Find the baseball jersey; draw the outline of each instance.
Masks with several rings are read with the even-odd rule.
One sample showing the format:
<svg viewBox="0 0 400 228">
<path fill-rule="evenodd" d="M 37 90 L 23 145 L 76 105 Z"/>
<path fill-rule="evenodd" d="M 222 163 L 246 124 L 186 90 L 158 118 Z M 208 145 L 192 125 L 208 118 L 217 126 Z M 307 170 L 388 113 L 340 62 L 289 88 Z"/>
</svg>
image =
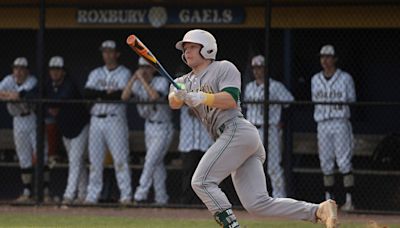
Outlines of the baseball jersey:
<svg viewBox="0 0 400 228">
<path fill-rule="evenodd" d="M 319 72 L 312 77 L 312 101 L 317 102 L 353 102 L 356 100 L 356 96 L 354 84 L 353 80 L 350 74 L 339 69 L 337 69 L 333 76 L 329 80 L 324 77 L 323 72 Z M 333 119 L 343 118 L 347 119 L 350 118 L 350 109 L 348 105 L 315 105 L 314 112 L 314 118 L 316 122 Z"/>
<path fill-rule="evenodd" d="M 269 79 L 269 101 L 277 101 L 290 102 L 294 100 L 294 98 L 292 95 L 285 87 L 282 83 L 272 79 Z M 244 96 L 244 101 L 264 101 L 264 84 L 257 85 L 255 80 L 246 85 Z M 264 121 L 263 113 L 264 113 L 264 104 L 246 104 L 247 110 L 246 114 L 247 118 L 252 124 L 257 125 L 263 125 Z M 282 105 L 277 104 L 269 105 L 269 124 L 275 125 L 279 123 L 281 116 Z"/>
<path fill-rule="evenodd" d="M 196 92 L 201 91 L 207 93 L 216 93 L 221 92 L 224 88 L 233 87 L 240 90 L 241 86 L 241 75 L 235 65 L 228 61 L 225 60 L 221 61 L 214 61 L 205 69 L 197 75 L 192 72 L 175 79 L 176 82 L 185 84 L 185 89 L 189 92 Z M 201 104 L 193 109 L 196 115 L 206 127 L 208 132 L 216 139 L 218 136 L 218 128 L 227 121 L 235 117 L 242 117 L 240 105 L 240 101 L 238 101 L 237 107 L 233 109 L 221 110 L 223 109 L 214 108 Z M 171 85 L 171 90 L 173 89 Z"/>
<path fill-rule="evenodd" d="M 7 75 L 0 83 L 0 91 L 17 92 L 21 92 L 23 91 L 28 92 L 32 90 L 36 87 L 37 83 L 37 79 L 32 75 L 28 75 L 26 79 L 23 83 L 19 85 L 17 84 L 13 75 Z M 25 103 L 8 103 L 7 105 L 7 109 L 10 115 L 13 116 L 17 116 L 23 114 L 21 113 L 25 113 L 33 111 L 33 107 L 31 104 Z"/>
<path fill-rule="evenodd" d="M 112 70 L 108 70 L 106 66 L 99 67 L 90 72 L 88 79 L 86 83 L 85 88 L 97 90 L 101 91 L 116 90 L 123 90 L 128 82 L 131 75 L 131 71 L 122 65 L 121 65 L 116 68 Z M 122 115 L 126 115 L 126 105 L 124 104 L 97 103 L 92 107 L 91 112 L 92 115 L 111 114 Z"/>
<path fill-rule="evenodd" d="M 58 103 L 52 103 L 48 104 L 48 108 L 59 108 L 59 113 L 55 118 L 58 126 L 62 135 L 67 138 L 70 139 L 77 137 L 81 133 L 83 128 L 88 124 L 89 120 L 89 114 L 85 104 L 81 103 L 66 103 L 62 104 Z M 82 99 L 82 97 L 77 88 L 69 77 L 67 76 L 60 85 L 56 85 L 50 80 L 47 85 L 46 90 L 46 97 L 57 100 Z"/>
<path fill-rule="evenodd" d="M 196 117 L 189 115 L 189 107 L 185 106 L 181 107 L 180 120 L 181 125 L 180 132 L 180 138 L 178 147 L 179 151 L 184 152 L 189 152 L 195 150 L 206 151 L 212 143 L 212 141 L 206 129 L 200 121 Z"/>
<path fill-rule="evenodd" d="M 145 119 L 156 122 L 163 122 L 170 121 L 172 113 L 170 109 L 167 104 L 137 104 L 137 110 L 140 116 Z M 161 99 L 165 100 L 168 94 L 169 83 L 164 77 L 156 76 L 152 80 L 149 84 L 151 87 L 159 93 Z M 149 101 L 149 96 L 143 85 L 140 80 L 136 80 L 132 86 L 132 92 L 134 96 L 139 100 L 144 101 Z"/>
</svg>

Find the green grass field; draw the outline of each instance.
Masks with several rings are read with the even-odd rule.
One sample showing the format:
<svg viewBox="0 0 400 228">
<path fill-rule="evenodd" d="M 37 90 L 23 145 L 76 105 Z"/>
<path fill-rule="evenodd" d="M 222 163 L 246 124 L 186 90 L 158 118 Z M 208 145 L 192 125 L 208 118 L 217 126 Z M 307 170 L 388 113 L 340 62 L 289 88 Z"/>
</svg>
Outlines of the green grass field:
<svg viewBox="0 0 400 228">
<path fill-rule="evenodd" d="M 184 220 L 182 219 L 152 219 L 119 217 L 97 216 L 79 216 L 71 215 L 67 216 L 61 215 L 53 215 L 49 216 L 43 215 L 15 214 L 4 214 L 0 216 L 0 227 L 106 227 L 110 228 L 113 227 L 162 228 L 182 227 L 186 228 L 191 227 L 201 228 L 212 227 L 218 227 L 215 222 L 211 220 L 191 219 Z M 305 222 L 289 222 L 274 220 L 276 221 L 240 221 L 242 226 L 243 227 L 254 228 L 271 228 L 275 227 L 284 228 L 289 228 L 323 227 L 320 225 L 315 225 Z M 366 228 L 368 224 L 352 223 L 345 223 L 340 226 L 342 228 Z M 400 225 L 396 225 L 384 224 L 389 227 L 400 227 Z"/>
</svg>

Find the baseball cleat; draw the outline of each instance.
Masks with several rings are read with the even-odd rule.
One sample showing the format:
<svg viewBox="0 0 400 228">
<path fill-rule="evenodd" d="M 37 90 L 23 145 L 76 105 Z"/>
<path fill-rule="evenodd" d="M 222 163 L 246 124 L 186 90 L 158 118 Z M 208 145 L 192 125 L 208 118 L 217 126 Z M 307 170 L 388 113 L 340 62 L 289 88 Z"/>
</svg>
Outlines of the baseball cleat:
<svg viewBox="0 0 400 228">
<path fill-rule="evenodd" d="M 30 195 L 26 194 L 22 194 L 22 195 L 18 197 L 15 201 L 15 202 L 20 203 L 26 203 L 30 202 L 31 198 Z"/>
<path fill-rule="evenodd" d="M 338 227 L 337 208 L 336 202 L 332 200 L 327 200 L 318 205 L 320 206 L 319 207 L 317 211 L 317 220 L 321 221 L 324 225 L 325 223 L 326 228 L 336 228 Z"/>
<path fill-rule="evenodd" d="M 349 201 L 347 202 L 343 205 L 342 206 L 340 209 L 343 211 L 347 212 L 355 210 L 354 209 L 354 203 L 353 205 L 352 201 Z"/>
</svg>

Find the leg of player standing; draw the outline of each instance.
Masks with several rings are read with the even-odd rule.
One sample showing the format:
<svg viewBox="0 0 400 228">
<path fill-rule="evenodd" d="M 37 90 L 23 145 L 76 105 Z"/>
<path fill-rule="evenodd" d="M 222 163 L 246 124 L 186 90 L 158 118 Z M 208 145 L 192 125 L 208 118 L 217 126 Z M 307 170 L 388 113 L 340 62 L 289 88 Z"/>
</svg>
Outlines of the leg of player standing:
<svg viewBox="0 0 400 228">
<path fill-rule="evenodd" d="M 282 198 L 286 197 L 285 181 L 284 177 L 284 173 L 283 169 L 281 165 L 282 160 L 281 145 L 281 138 L 279 126 L 275 125 L 269 125 L 268 156 L 268 173 L 271 180 L 272 190 L 272 196 L 275 198 Z"/>
<path fill-rule="evenodd" d="M 177 83 L 184 83 L 185 89 L 176 90 L 172 88 L 169 97 L 170 108 L 179 109 L 185 103 L 194 109 L 196 114 L 205 124 L 216 141 L 205 154 L 201 160 L 192 179 L 192 187 L 214 216 L 217 222 L 225 228 L 231 228 L 240 227 L 232 211 L 230 202 L 218 186 L 221 181 L 231 174 L 239 197 L 246 209 L 252 213 L 266 216 L 275 215 L 280 212 L 279 216 L 295 219 L 303 219 L 311 221 L 321 220 L 330 228 L 336 227 L 337 220 L 336 205 L 334 201 L 325 201 L 319 205 L 283 198 L 273 199 L 268 196 L 262 164 L 265 158 L 265 152 L 257 131 L 256 127 L 243 118 L 238 102 L 241 85 L 240 73 L 233 64 L 227 61 L 215 61 L 217 46 L 215 38 L 208 32 L 203 30 L 192 30 L 185 34 L 184 38 L 176 44 L 176 48 L 183 51 L 183 60 L 192 68 L 192 72 L 177 79 Z"/>
<path fill-rule="evenodd" d="M 325 189 L 325 199 L 335 199 L 333 191 L 335 180 L 334 174 L 335 160 L 334 146 L 331 140 L 333 136 L 332 131 L 332 127 L 335 127 L 328 121 L 318 122 L 317 130 L 318 142 L 318 148 L 320 164 L 322 172 L 324 176 L 323 181 Z"/>
<path fill-rule="evenodd" d="M 106 148 L 104 131 L 109 131 L 104 125 L 103 120 L 96 117 L 92 117 L 90 122 L 89 133 L 89 159 L 90 163 L 89 182 L 87 189 L 87 195 L 84 203 L 90 204 L 97 203 L 102 189 L 103 183 L 103 164 L 105 153 Z"/>
<path fill-rule="evenodd" d="M 75 198 L 79 183 L 85 180 L 81 180 L 82 176 L 82 172 L 86 173 L 84 167 L 83 169 L 84 163 L 84 159 L 83 155 L 87 149 L 88 135 L 89 127 L 87 126 L 82 129 L 80 134 L 76 138 L 70 139 L 63 137 L 63 141 L 67 151 L 68 156 L 69 164 L 68 178 L 67 185 L 64 195 L 64 199 L 65 203 L 72 203 L 72 200 Z M 86 194 L 79 192 L 85 189 L 80 188 L 78 192 L 81 197 L 82 197 Z"/>
<path fill-rule="evenodd" d="M 346 197 L 345 204 L 340 208 L 345 211 L 349 211 L 354 209 L 352 198 L 352 194 L 354 186 L 354 176 L 352 173 L 352 161 L 351 163 L 353 148 L 353 140 L 352 127 L 350 121 L 342 119 L 337 122 L 336 130 L 334 136 L 334 141 L 336 160 L 339 170 L 343 177 L 343 185 L 345 189 L 346 193 Z"/>
<path fill-rule="evenodd" d="M 165 204 L 168 200 L 168 196 L 166 192 L 165 182 L 166 178 L 166 172 L 164 164 L 164 157 L 168 149 L 173 136 L 172 125 L 169 123 L 157 124 L 159 123 L 151 123 L 148 121 L 146 121 L 145 126 L 145 132 L 146 154 L 144 167 L 140 178 L 139 185 L 136 190 L 134 197 L 135 201 L 141 201 L 146 200 L 150 188 L 152 184 L 154 185 L 156 197 L 156 203 L 160 203 Z"/>
<path fill-rule="evenodd" d="M 129 154 L 129 139 L 128 141 L 129 133 L 128 126 L 125 117 L 115 116 L 117 117 L 111 117 L 106 119 L 107 123 L 106 122 L 107 130 L 105 133 L 105 140 L 113 158 L 114 164 L 115 173 L 118 185 L 120 192 L 120 196 L 119 203 L 130 203 L 132 196 L 131 177 L 130 170 L 128 162 Z M 108 130 L 113 128 L 113 131 Z"/>
<path fill-rule="evenodd" d="M 32 143 L 31 138 L 32 130 L 35 131 L 29 126 L 31 122 L 36 120 L 36 117 L 31 120 L 25 121 L 24 118 L 31 118 L 29 117 L 14 117 L 13 124 L 14 141 L 16 149 L 16 152 L 18 157 L 21 170 L 21 179 L 24 187 L 23 194 L 16 201 L 22 202 L 27 200 L 31 197 L 32 193 L 32 175 L 33 171 L 32 166 L 33 151 L 35 150 L 34 145 L 37 145 Z"/>
</svg>

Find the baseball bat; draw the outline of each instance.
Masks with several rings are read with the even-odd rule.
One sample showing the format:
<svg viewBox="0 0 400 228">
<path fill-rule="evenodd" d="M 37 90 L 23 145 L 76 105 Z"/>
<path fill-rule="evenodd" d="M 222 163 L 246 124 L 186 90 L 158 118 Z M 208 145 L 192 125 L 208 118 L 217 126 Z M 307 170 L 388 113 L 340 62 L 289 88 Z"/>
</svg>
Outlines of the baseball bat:
<svg viewBox="0 0 400 228">
<path fill-rule="evenodd" d="M 168 79 L 176 89 L 181 89 L 180 87 L 174 80 L 157 59 L 147 47 L 139 40 L 137 36 L 133 35 L 131 35 L 127 38 L 126 42 L 131 48 L 134 51 L 140 56 L 144 58 L 147 62 L 157 69 L 157 70 L 160 74 Z"/>
</svg>

